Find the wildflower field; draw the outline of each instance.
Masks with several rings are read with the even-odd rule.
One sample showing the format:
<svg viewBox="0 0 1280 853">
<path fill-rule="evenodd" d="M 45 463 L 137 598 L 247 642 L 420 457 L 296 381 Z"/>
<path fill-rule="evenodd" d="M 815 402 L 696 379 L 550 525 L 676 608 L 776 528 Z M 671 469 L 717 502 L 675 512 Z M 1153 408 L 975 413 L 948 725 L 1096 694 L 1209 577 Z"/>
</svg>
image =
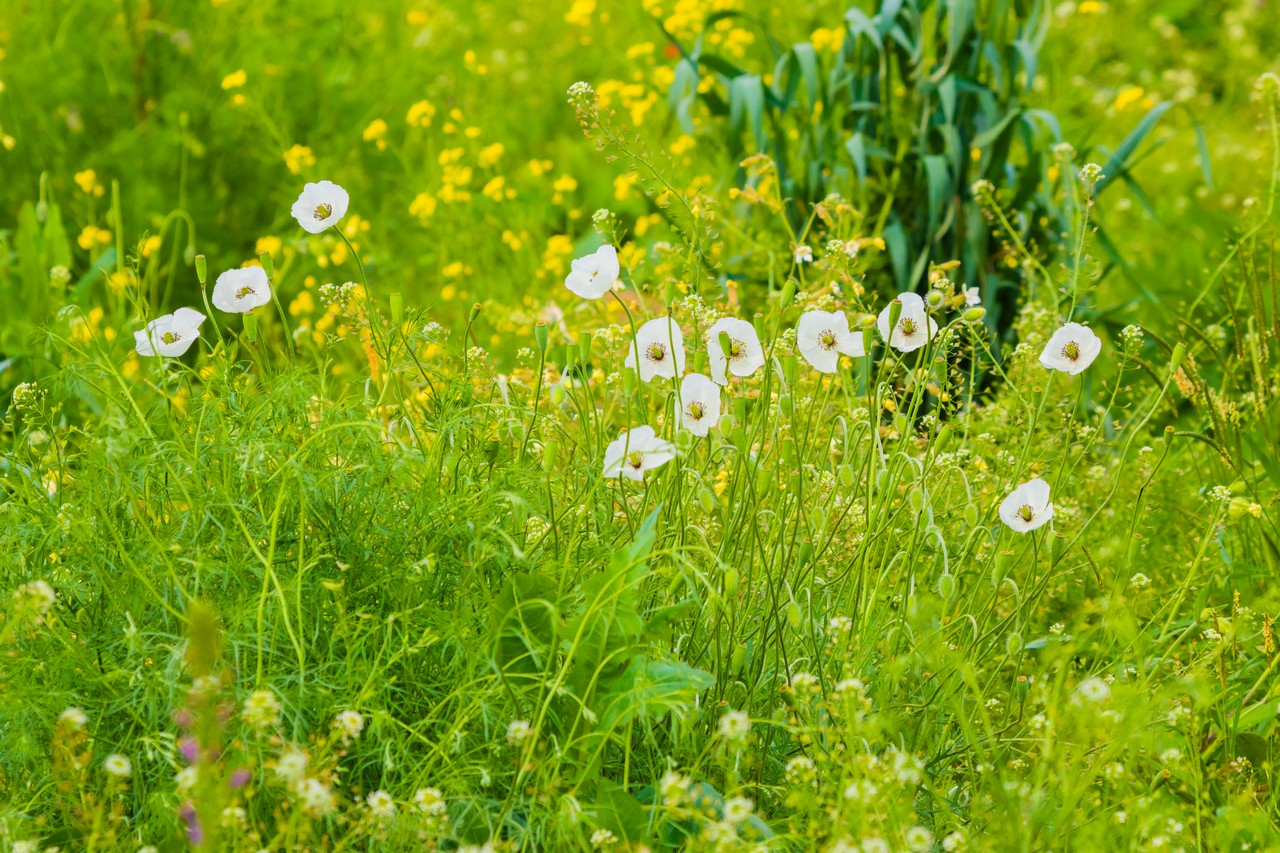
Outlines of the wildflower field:
<svg viewBox="0 0 1280 853">
<path fill-rule="evenodd" d="M 800 0 L 311 0 L 1 0 L 0 42 L 0 851 L 798 851 L 1279 850 L 1280 583 L 1280 16 L 1267 0 Z"/>
</svg>

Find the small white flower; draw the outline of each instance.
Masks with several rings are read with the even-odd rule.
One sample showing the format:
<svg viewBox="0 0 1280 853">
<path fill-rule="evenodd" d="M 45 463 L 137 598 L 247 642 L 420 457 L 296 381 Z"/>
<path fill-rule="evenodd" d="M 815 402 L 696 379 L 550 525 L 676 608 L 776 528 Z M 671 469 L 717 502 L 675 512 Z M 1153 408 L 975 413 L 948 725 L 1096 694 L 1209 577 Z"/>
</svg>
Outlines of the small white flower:
<svg viewBox="0 0 1280 853">
<path fill-rule="evenodd" d="M 807 245 L 797 245 L 794 250 L 794 259 L 796 264 L 812 263 L 814 259 L 813 251 L 811 247 Z"/>
<path fill-rule="evenodd" d="M 138 355 L 174 357 L 183 355 L 199 337 L 199 327 L 206 318 L 202 313 L 190 308 L 183 307 L 171 314 L 161 316 L 147 324 L 146 328 L 135 332 L 135 345 Z"/>
<path fill-rule="evenodd" d="M 335 224 L 346 214 L 349 203 L 349 195 L 342 187 L 326 180 L 315 183 L 307 183 L 292 207 L 291 213 L 300 226 L 309 233 L 318 234 Z"/>
<path fill-rule="evenodd" d="M 264 689 L 255 691 L 244 701 L 241 717 L 251 727 L 261 730 L 275 726 L 279 723 L 281 707 L 279 699 L 273 691 Z"/>
<path fill-rule="evenodd" d="M 592 254 L 572 261 L 571 270 L 565 281 L 565 286 L 577 296 L 587 299 L 596 299 L 605 295 L 619 281 L 620 267 L 616 250 L 612 245 L 604 244 Z"/>
<path fill-rule="evenodd" d="M 304 777 L 309 761 L 308 755 L 303 751 L 293 747 L 288 747 L 280 756 L 276 763 L 275 774 L 287 783 L 296 783 Z"/>
<path fill-rule="evenodd" d="M 904 353 L 914 351 L 924 346 L 937 333 L 937 323 L 927 314 L 923 298 L 913 292 L 903 292 L 896 298 L 901 304 L 901 310 L 896 327 L 891 331 L 889 327 L 892 303 L 884 308 L 878 317 L 877 324 L 881 336 L 888 344 Z"/>
<path fill-rule="evenodd" d="M 175 774 L 175 784 L 179 792 L 185 792 L 193 789 L 198 781 L 198 770 L 195 764 L 182 769 Z"/>
<path fill-rule="evenodd" d="M 132 774 L 132 765 L 129 758 L 120 754 L 109 754 L 103 762 L 103 770 L 110 775 L 120 778 L 126 778 Z"/>
<path fill-rule="evenodd" d="M 529 738 L 533 732 L 530 723 L 524 720 L 515 720 L 508 725 L 506 736 L 507 741 L 514 745 L 518 744 Z"/>
<path fill-rule="evenodd" d="M 683 426 L 696 436 L 705 436 L 719 422 L 721 414 L 721 391 L 719 386 L 702 374 L 694 373 L 685 376 L 681 382 L 680 393 L 681 416 Z"/>
<path fill-rule="evenodd" d="M 314 817 L 323 816 L 333 811 L 337 805 L 337 800 L 328 785 L 316 778 L 305 778 L 298 783 L 294 789 L 304 811 Z"/>
<path fill-rule="evenodd" d="M 611 831 L 602 828 L 594 831 L 590 838 L 592 846 L 597 849 L 607 849 L 613 846 L 617 843 L 617 838 Z"/>
<path fill-rule="evenodd" d="M 841 311 L 831 311 L 811 310 L 802 315 L 797 326 L 796 340 L 799 352 L 809 364 L 822 373 L 835 373 L 840 354 L 856 357 L 866 355 L 861 332 L 850 332 L 846 315 Z"/>
<path fill-rule="evenodd" d="M 724 820 L 728 823 L 735 825 L 747 820 L 752 814 L 754 807 L 752 800 L 744 797 L 731 797 L 724 802 L 723 812 Z"/>
<path fill-rule="evenodd" d="M 765 356 L 757 333 L 752 323 L 736 318 L 727 317 L 719 320 L 708 329 L 706 338 L 712 378 L 721 385 L 727 384 L 726 370 L 740 377 L 750 376 L 765 364 Z M 723 331 L 729 338 L 729 353 L 726 357 L 720 341 L 720 335 Z"/>
<path fill-rule="evenodd" d="M 1142 573 L 1140 572 L 1133 575 L 1130 579 L 1130 585 L 1138 589 L 1140 589 L 1150 584 L 1150 578 Z"/>
<path fill-rule="evenodd" d="M 267 274 L 261 266 L 250 266 L 242 268 L 228 270 L 220 274 L 215 284 L 211 300 L 213 306 L 227 313 L 247 313 L 269 302 L 271 298 L 271 289 Z"/>
<path fill-rule="evenodd" d="M 637 481 L 642 480 L 644 472 L 661 466 L 675 457 L 675 449 L 670 443 L 657 437 L 652 427 L 645 425 L 623 433 L 609 445 L 605 451 L 603 477 L 625 477 Z"/>
<path fill-rule="evenodd" d="M 966 306 L 975 306 L 981 304 L 980 292 L 978 287 L 974 286 L 965 289 L 964 293 Z"/>
<path fill-rule="evenodd" d="M 999 508 L 999 515 L 1006 525 L 1016 532 L 1025 533 L 1037 529 L 1054 517 L 1054 512 L 1050 497 L 1050 488 L 1048 483 L 1039 477 L 1020 485 L 1004 499 Z"/>
<path fill-rule="evenodd" d="M 726 741 L 733 743 L 741 743 L 745 740 L 750 730 L 750 719 L 747 713 L 740 711 L 730 710 L 720 717 L 718 724 L 718 733 Z"/>
<path fill-rule="evenodd" d="M 436 788 L 429 787 L 417 790 L 413 796 L 413 804 L 421 813 L 438 816 L 446 813 L 447 807 L 442 792 Z"/>
<path fill-rule="evenodd" d="M 11 848 L 12 853 L 39 853 L 40 849 L 39 842 L 34 840 L 19 840 L 13 842 Z"/>
<path fill-rule="evenodd" d="M 1040 364 L 1047 369 L 1057 370 L 1073 376 L 1082 372 L 1095 360 L 1102 348 L 1102 342 L 1094 332 L 1086 326 L 1073 322 L 1069 322 L 1055 332 L 1045 346 L 1040 357 Z"/>
<path fill-rule="evenodd" d="M 370 811 L 375 817 L 386 818 L 394 816 L 396 809 L 394 798 L 384 790 L 377 790 L 372 792 L 367 796 L 366 801 Z"/>
<path fill-rule="evenodd" d="M 1077 685 L 1077 692 L 1084 698 L 1093 702 L 1100 702 L 1106 700 L 1110 695 L 1111 691 L 1109 686 L 1103 679 L 1096 677 L 1091 677 L 1084 680 Z"/>
<path fill-rule="evenodd" d="M 346 742 L 359 737 L 363 730 L 365 724 L 363 716 L 359 712 L 352 710 L 347 710 L 336 715 L 333 722 L 333 727 Z"/>
<path fill-rule="evenodd" d="M 69 707 L 59 714 L 58 721 L 74 729 L 82 729 L 87 723 L 87 715 L 80 709 L 76 707 Z"/>
<path fill-rule="evenodd" d="M 673 378 L 683 374 L 685 363 L 685 353 L 681 328 L 669 317 L 661 317 L 647 322 L 640 327 L 626 357 L 625 366 L 636 369 L 642 381 L 648 382 L 657 377 Z M 637 353 L 639 357 L 639 365 L 637 369 Z"/>
<path fill-rule="evenodd" d="M 934 842 L 934 838 L 932 834 L 926 827 L 920 826 L 913 826 L 905 831 L 904 836 L 904 841 L 909 850 L 919 853 L 930 850 Z"/>
</svg>

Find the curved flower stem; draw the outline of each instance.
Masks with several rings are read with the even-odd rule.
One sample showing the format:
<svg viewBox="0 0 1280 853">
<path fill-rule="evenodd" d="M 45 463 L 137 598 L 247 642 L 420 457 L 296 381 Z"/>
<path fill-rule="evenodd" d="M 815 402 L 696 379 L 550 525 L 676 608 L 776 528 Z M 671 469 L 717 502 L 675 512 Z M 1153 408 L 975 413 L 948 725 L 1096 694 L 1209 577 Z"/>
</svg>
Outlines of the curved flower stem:
<svg viewBox="0 0 1280 853">
<path fill-rule="evenodd" d="M 342 229 L 339 227 L 335 229 L 355 259 L 358 267 L 369 313 L 369 326 L 375 345 L 379 344 L 379 334 L 381 322 L 380 317 L 377 312 L 377 306 L 368 282 L 368 277 L 360 255 Z"/>
<path fill-rule="evenodd" d="M 539 347 L 539 368 L 533 404 L 533 410 L 529 426 L 525 433 L 520 452 L 520 460 L 524 459 L 529 441 L 536 424 L 545 368 L 545 349 Z"/>
</svg>

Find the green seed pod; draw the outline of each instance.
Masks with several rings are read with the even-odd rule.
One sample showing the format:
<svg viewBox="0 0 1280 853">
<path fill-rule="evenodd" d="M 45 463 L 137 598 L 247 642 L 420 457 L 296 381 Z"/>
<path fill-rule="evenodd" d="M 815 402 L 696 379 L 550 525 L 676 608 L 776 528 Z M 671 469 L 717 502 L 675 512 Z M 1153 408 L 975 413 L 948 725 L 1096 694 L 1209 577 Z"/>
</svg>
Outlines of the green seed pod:
<svg viewBox="0 0 1280 853">
<path fill-rule="evenodd" d="M 976 527 L 979 520 L 979 512 L 977 506 L 974 504 L 968 504 L 964 511 L 964 518 L 969 527 Z"/>
<path fill-rule="evenodd" d="M 780 306 L 782 310 L 786 309 L 794 302 L 797 286 L 795 280 L 788 280 L 784 285 L 781 293 Z"/>
<path fill-rule="evenodd" d="M 1023 649 L 1023 642 L 1020 632 L 1014 631 L 1006 638 L 1006 652 L 1009 657 L 1014 657 L 1020 654 Z"/>
<path fill-rule="evenodd" d="M 842 464 L 839 469 L 839 478 L 842 484 L 847 488 L 853 485 L 855 475 L 852 466 L 846 464 Z"/>
<path fill-rule="evenodd" d="M 944 358 L 938 357 L 933 360 L 933 367 L 934 377 L 940 389 L 945 389 L 948 382 L 948 365 Z"/>
<path fill-rule="evenodd" d="M 937 589 L 940 596 L 946 601 L 951 601 L 954 597 L 957 591 L 957 583 L 954 576 L 949 573 L 944 573 L 939 579 Z"/>
<path fill-rule="evenodd" d="M 731 657 L 730 671 L 733 676 L 737 676 L 742 670 L 745 665 L 747 657 L 747 648 L 746 644 L 740 643 L 735 647 Z"/>
<path fill-rule="evenodd" d="M 198 281 L 202 285 L 206 284 L 207 280 L 207 258 L 202 254 L 196 254 L 194 261 Z"/>
<path fill-rule="evenodd" d="M 762 342 L 766 341 L 767 337 L 764 322 L 764 318 L 763 314 L 757 312 L 753 317 L 752 323 L 757 333 L 758 338 Z"/>
<path fill-rule="evenodd" d="M 578 344 L 581 361 L 585 363 L 589 361 L 594 335 L 589 334 L 584 336 L 579 340 Z"/>
<path fill-rule="evenodd" d="M 801 625 L 801 611 L 797 603 L 792 600 L 787 607 L 787 620 L 790 627 L 794 630 L 798 630 Z"/>
<path fill-rule="evenodd" d="M 788 417 L 792 417 L 794 413 L 794 407 L 793 400 L 790 394 L 782 394 L 779 398 L 779 408 L 782 413 Z"/>
<path fill-rule="evenodd" d="M 728 333 L 722 330 L 718 335 L 718 343 L 722 353 L 726 359 L 731 359 L 732 341 Z"/>
<path fill-rule="evenodd" d="M 549 335 L 546 324 L 540 322 L 535 325 L 534 329 L 535 343 L 540 353 L 545 353 L 548 345 Z"/>
<path fill-rule="evenodd" d="M 390 309 L 393 322 L 397 328 L 403 325 L 404 319 L 404 302 L 402 293 L 397 291 L 390 294 Z M 263 257 L 269 259 L 270 255 L 264 252 Z"/>
<path fill-rule="evenodd" d="M 901 317 L 903 306 L 901 299 L 896 298 L 890 302 L 889 309 L 889 322 L 888 326 L 890 330 L 895 330 Z"/>
<path fill-rule="evenodd" d="M 263 252 L 259 254 L 259 259 L 262 266 L 269 279 L 274 277 L 274 263 L 273 258 L 270 252 Z"/>
<path fill-rule="evenodd" d="M 703 511 L 709 514 L 712 510 L 714 506 L 714 491 L 704 486 L 698 491 L 698 501 Z"/>
<path fill-rule="evenodd" d="M 558 455 L 559 443 L 558 439 L 548 439 L 543 446 L 543 467 L 545 471 L 549 472 L 553 470 Z"/>
<path fill-rule="evenodd" d="M 924 505 L 924 497 L 922 492 L 917 488 L 913 488 L 909 494 L 909 499 L 913 512 L 918 516 L 922 510 Z"/>
<path fill-rule="evenodd" d="M 737 569 L 731 567 L 724 572 L 724 592 L 726 599 L 732 600 L 737 597 L 740 577 Z"/>
<path fill-rule="evenodd" d="M 798 374 L 798 361 L 794 355 L 786 355 L 781 360 L 784 377 L 789 386 L 795 386 Z"/>
<path fill-rule="evenodd" d="M 665 304 L 670 305 L 675 302 L 678 294 L 677 282 L 674 279 L 668 278 L 665 284 L 664 291 Z"/>
</svg>

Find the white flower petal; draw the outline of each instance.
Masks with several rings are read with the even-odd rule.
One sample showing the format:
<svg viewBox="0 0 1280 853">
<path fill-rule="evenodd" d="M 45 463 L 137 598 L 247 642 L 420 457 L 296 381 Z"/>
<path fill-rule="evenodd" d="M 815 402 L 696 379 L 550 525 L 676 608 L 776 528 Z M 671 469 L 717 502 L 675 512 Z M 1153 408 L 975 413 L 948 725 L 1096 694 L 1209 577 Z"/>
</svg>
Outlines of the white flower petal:
<svg viewBox="0 0 1280 853">
<path fill-rule="evenodd" d="M 712 379 L 722 385 L 727 384 L 727 372 L 741 377 L 750 376 L 765 364 L 764 352 L 755 328 L 751 323 L 740 319 L 728 317 L 718 321 L 709 328 L 706 337 Z M 731 351 L 730 357 L 726 358 L 720 340 L 721 332 L 729 336 Z"/>
<path fill-rule="evenodd" d="M 246 313 L 269 302 L 271 298 L 270 284 L 265 270 L 257 265 L 243 268 L 227 270 L 220 275 L 215 283 L 211 301 L 214 307 L 228 313 Z"/>
<path fill-rule="evenodd" d="M 565 280 L 565 286 L 573 293 L 583 298 L 594 299 L 604 296 L 618 281 L 620 274 L 620 267 L 616 250 L 612 245 L 604 244 L 591 255 L 576 259 L 571 264 L 571 271 Z"/>
<path fill-rule="evenodd" d="M 683 374 L 685 366 L 685 353 L 682 333 L 679 326 L 669 316 L 647 321 L 637 332 L 624 363 L 628 367 L 636 369 L 642 381 L 648 382 L 657 377 L 674 378 Z M 636 362 L 637 354 L 640 358 L 638 369 Z"/>
<path fill-rule="evenodd" d="M 310 233 L 318 234 L 340 221 L 347 211 L 349 203 L 349 195 L 342 187 L 326 180 L 315 183 L 307 183 L 292 207 L 290 212 L 302 228 Z"/>
</svg>

